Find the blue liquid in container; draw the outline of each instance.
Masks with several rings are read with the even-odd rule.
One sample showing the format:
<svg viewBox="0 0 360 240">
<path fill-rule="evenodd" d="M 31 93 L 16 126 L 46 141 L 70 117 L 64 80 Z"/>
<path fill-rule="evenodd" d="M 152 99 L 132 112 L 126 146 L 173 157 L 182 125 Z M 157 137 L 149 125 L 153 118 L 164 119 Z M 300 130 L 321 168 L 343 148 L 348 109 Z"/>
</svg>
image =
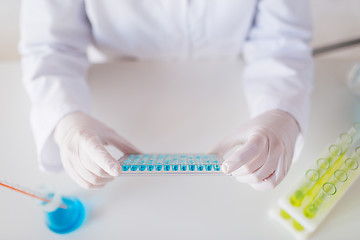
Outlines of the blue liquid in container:
<svg viewBox="0 0 360 240">
<path fill-rule="evenodd" d="M 213 167 L 215 171 L 220 171 L 220 166 L 218 165 L 214 165 Z"/>
<path fill-rule="evenodd" d="M 156 164 L 155 168 L 157 172 L 158 171 L 161 171 L 162 167 L 162 165 L 160 164 Z"/>
<path fill-rule="evenodd" d="M 212 167 L 212 165 L 205 165 L 206 172 L 207 171 L 211 171 Z"/>
<path fill-rule="evenodd" d="M 123 165 L 122 167 L 122 171 L 128 171 L 130 167 L 129 165 Z"/>
<path fill-rule="evenodd" d="M 203 165 L 197 165 L 197 170 L 199 171 L 203 171 L 204 167 Z"/>
<path fill-rule="evenodd" d="M 130 171 L 136 171 L 137 169 L 137 165 L 132 165 L 130 169 L 132 170 Z"/>
<path fill-rule="evenodd" d="M 144 171 L 146 169 L 146 165 L 139 165 L 139 171 Z"/>
<path fill-rule="evenodd" d="M 154 169 L 154 164 L 153 166 L 154 161 L 155 160 L 151 159 L 147 162 L 147 170 L 149 171 L 153 171 Z"/>
<path fill-rule="evenodd" d="M 66 209 L 58 208 L 54 211 L 46 213 L 46 224 L 51 231 L 61 234 L 65 234 L 73 231 L 80 227 L 84 221 L 85 217 L 85 210 L 83 205 L 77 198 L 73 197 L 62 197 L 62 204 L 66 205 Z"/>
<path fill-rule="evenodd" d="M 181 165 L 180 167 L 181 171 L 186 171 L 187 167 L 187 165 Z"/>
<path fill-rule="evenodd" d="M 170 169 L 170 165 L 164 165 L 164 171 L 169 171 Z"/>
<path fill-rule="evenodd" d="M 190 171 L 194 171 L 195 169 L 195 165 L 189 165 L 189 169 Z"/>
<path fill-rule="evenodd" d="M 172 165 L 172 170 L 174 171 L 178 171 L 179 166 L 177 165 Z"/>
</svg>

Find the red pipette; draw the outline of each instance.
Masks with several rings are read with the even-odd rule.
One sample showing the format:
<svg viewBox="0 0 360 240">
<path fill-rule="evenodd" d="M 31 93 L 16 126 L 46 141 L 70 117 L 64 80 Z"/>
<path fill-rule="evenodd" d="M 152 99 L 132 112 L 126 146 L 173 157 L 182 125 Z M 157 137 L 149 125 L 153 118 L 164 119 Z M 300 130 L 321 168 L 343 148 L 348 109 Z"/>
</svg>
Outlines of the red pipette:
<svg viewBox="0 0 360 240">
<path fill-rule="evenodd" d="M 51 200 L 48 199 L 43 197 L 39 196 L 41 194 L 38 194 L 32 191 L 11 183 L 5 180 L 1 179 L 0 180 L 0 185 L 7 188 L 21 193 L 37 199 L 47 203 L 49 203 Z M 58 207 L 65 209 L 66 209 L 66 206 L 62 204 Z"/>
</svg>

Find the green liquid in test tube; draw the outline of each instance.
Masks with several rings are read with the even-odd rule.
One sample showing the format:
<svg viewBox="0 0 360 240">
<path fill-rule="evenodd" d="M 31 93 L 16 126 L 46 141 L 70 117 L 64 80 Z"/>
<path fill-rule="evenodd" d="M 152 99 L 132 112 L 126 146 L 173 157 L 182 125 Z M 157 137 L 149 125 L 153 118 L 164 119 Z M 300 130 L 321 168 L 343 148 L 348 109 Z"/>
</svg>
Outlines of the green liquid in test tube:
<svg viewBox="0 0 360 240">
<path fill-rule="evenodd" d="M 298 189 L 294 193 L 290 198 L 290 203 L 296 207 L 300 207 L 304 199 L 308 194 L 309 198 L 313 191 L 316 195 L 322 185 L 323 179 L 327 179 L 326 174 L 334 167 L 330 167 L 342 157 L 342 148 L 337 145 L 331 145 L 328 150 L 327 156 L 325 158 L 321 158 L 317 160 L 315 169 L 311 169 L 306 172 L 305 178 Z"/>
<path fill-rule="evenodd" d="M 324 184 L 322 189 L 310 204 L 306 207 L 304 211 L 304 215 L 309 218 L 311 218 L 315 217 L 318 212 L 321 208 L 341 187 L 348 179 L 348 176 L 345 170 L 336 170 L 332 176 L 327 183 Z"/>
<path fill-rule="evenodd" d="M 315 199 L 304 209 L 304 215 L 308 218 L 314 218 L 323 205 L 337 192 L 337 190 L 336 186 L 332 183 L 328 183 L 330 182 L 326 183 L 325 183 L 322 188 L 319 192 Z"/>
<path fill-rule="evenodd" d="M 298 207 L 301 206 L 302 202 L 306 195 L 313 187 L 319 179 L 319 176 L 318 171 L 317 171 L 313 169 L 309 169 L 306 173 L 306 176 L 302 183 L 300 188 L 296 190 L 294 194 L 290 196 L 290 203 L 294 206 Z"/>
<path fill-rule="evenodd" d="M 344 171 L 347 175 L 349 178 L 353 173 L 353 172 L 357 170 L 359 167 L 359 163 L 356 159 L 354 155 L 352 155 L 352 157 L 346 159 L 343 164 L 339 169 L 339 170 Z"/>
</svg>

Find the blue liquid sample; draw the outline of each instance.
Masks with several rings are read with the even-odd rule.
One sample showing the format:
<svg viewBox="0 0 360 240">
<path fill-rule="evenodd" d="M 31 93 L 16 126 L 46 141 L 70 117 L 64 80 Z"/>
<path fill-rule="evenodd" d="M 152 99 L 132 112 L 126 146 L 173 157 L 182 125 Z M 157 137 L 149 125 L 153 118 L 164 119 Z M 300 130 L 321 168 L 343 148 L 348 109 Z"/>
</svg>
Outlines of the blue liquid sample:
<svg viewBox="0 0 360 240">
<path fill-rule="evenodd" d="M 154 161 L 155 160 L 151 159 L 147 162 L 147 170 L 149 171 L 153 171 L 154 169 L 154 164 L 153 166 Z"/>
<path fill-rule="evenodd" d="M 177 165 L 172 165 L 172 170 L 174 171 L 178 171 L 179 166 Z"/>
<path fill-rule="evenodd" d="M 130 167 L 129 165 L 123 165 L 122 167 L 122 171 L 128 171 Z"/>
<path fill-rule="evenodd" d="M 156 164 L 155 168 L 157 172 L 158 171 L 161 171 L 162 167 L 162 165 L 160 164 Z"/>
<path fill-rule="evenodd" d="M 164 165 L 164 171 L 169 171 L 170 169 L 170 165 Z"/>
<path fill-rule="evenodd" d="M 215 171 L 220 171 L 220 166 L 218 165 L 214 165 L 213 167 Z"/>
<path fill-rule="evenodd" d="M 212 165 L 205 165 L 206 172 L 207 171 L 211 171 L 212 167 Z"/>
<path fill-rule="evenodd" d="M 77 198 L 73 197 L 62 197 L 62 202 L 66 207 L 66 209 L 58 207 L 55 211 L 46 213 L 46 224 L 51 231 L 61 234 L 65 234 L 73 231 L 80 227 L 84 221 L 85 217 L 85 210 L 83 205 Z"/>
<path fill-rule="evenodd" d="M 190 165 L 188 166 L 189 170 L 190 171 L 194 171 L 195 170 L 195 166 L 194 163 L 195 163 L 192 157 L 191 157 L 189 161 Z"/>
<path fill-rule="evenodd" d="M 140 165 L 139 167 L 139 171 L 144 171 L 146 169 L 146 165 Z"/>
<path fill-rule="evenodd" d="M 130 171 L 136 171 L 137 169 L 137 165 L 132 165 L 130 169 L 132 170 Z"/>
<path fill-rule="evenodd" d="M 187 166 L 185 165 L 181 165 L 180 167 L 181 171 L 186 171 Z"/>
<path fill-rule="evenodd" d="M 204 167 L 203 165 L 197 165 L 197 170 L 199 171 L 203 171 Z"/>
</svg>

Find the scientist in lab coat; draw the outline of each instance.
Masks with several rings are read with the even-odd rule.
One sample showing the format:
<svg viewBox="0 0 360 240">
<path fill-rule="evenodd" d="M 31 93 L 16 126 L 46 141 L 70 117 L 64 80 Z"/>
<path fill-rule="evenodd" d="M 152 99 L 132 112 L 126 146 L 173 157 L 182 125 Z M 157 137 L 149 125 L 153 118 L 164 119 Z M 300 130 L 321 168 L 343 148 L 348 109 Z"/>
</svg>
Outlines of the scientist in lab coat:
<svg viewBox="0 0 360 240">
<path fill-rule="evenodd" d="M 31 121 L 36 143 L 40 169 L 52 172 L 64 170 L 79 185 L 85 188 L 99 188 L 121 174 L 121 167 L 103 146 L 110 143 L 124 153 L 138 153 L 138 149 L 120 135 L 90 115 L 90 96 L 87 81 L 89 62 L 86 52 L 89 45 L 95 46 L 108 60 L 131 57 L 138 59 L 235 59 L 242 55 L 247 65 L 243 77 L 244 91 L 251 113 L 251 119 L 222 140 L 212 151 L 220 154 L 225 160 L 221 171 L 229 173 L 239 181 L 247 183 L 257 190 L 271 189 L 281 182 L 302 147 L 309 111 L 309 98 L 312 87 L 312 73 L 313 65 L 309 42 L 311 38 L 311 20 L 308 0 L 121 0 L 34 0 L 21 2 L 21 39 L 19 47 L 22 56 L 23 82 L 32 102 Z"/>
</svg>

